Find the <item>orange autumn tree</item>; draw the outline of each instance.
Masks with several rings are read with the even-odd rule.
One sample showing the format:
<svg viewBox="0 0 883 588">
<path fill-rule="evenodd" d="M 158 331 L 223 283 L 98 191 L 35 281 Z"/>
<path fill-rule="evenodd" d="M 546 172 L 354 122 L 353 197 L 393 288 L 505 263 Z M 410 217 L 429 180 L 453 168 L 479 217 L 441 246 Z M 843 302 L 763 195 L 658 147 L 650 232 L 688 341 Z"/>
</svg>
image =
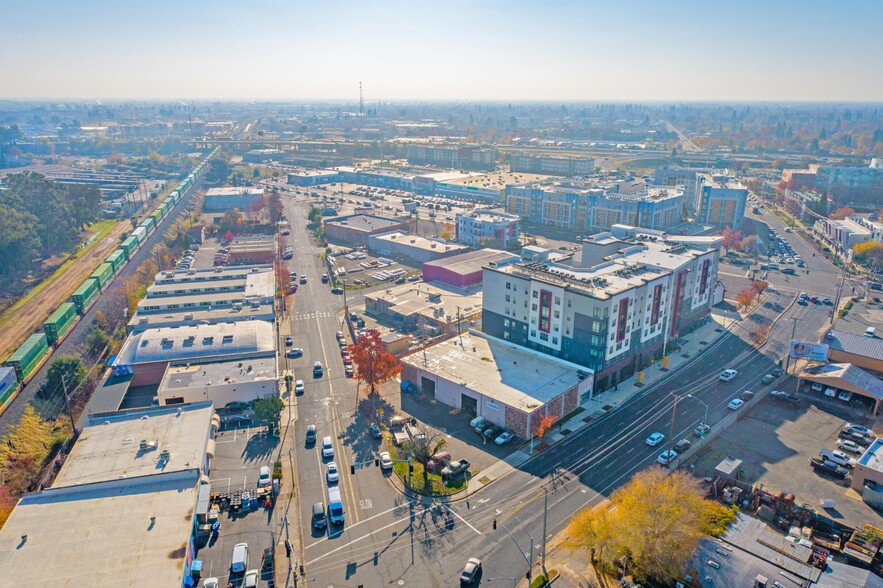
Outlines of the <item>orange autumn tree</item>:
<svg viewBox="0 0 883 588">
<path fill-rule="evenodd" d="M 387 352 L 383 346 L 379 332 L 374 329 L 369 329 L 363 335 L 359 337 L 355 344 L 348 346 L 348 350 L 358 370 L 358 376 L 370 386 L 370 394 L 375 394 L 377 386 L 394 379 L 402 370 L 401 362 L 393 355 Z"/>
<path fill-rule="evenodd" d="M 534 429 L 533 431 L 534 435 L 542 441 L 551 429 L 553 425 L 557 420 L 558 417 L 549 414 L 539 415 L 537 420 L 534 424 Z"/>
</svg>

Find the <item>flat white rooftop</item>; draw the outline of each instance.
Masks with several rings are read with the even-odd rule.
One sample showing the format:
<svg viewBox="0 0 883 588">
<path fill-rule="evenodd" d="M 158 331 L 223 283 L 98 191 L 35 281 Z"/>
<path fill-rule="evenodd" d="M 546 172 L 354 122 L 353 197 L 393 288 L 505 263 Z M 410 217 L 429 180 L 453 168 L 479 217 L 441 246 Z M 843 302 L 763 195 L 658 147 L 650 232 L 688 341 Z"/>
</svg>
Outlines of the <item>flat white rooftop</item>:
<svg viewBox="0 0 883 588">
<path fill-rule="evenodd" d="M 191 533 L 197 500 L 199 475 L 196 470 L 61 489 L 49 489 L 23 497 L 0 532 L 0 586 L 60 586 L 102 588 L 157 586 L 183 586 L 187 544 Z"/>
<path fill-rule="evenodd" d="M 436 282 L 414 284 L 410 283 L 366 294 L 366 300 L 382 300 L 388 304 L 392 312 L 405 316 L 419 314 L 431 321 L 457 321 L 458 306 L 461 317 L 468 317 L 481 312 L 483 296 L 480 286 L 469 288 L 460 288 Z"/>
<path fill-rule="evenodd" d="M 270 303 L 256 305 L 247 304 L 236 307 L 227 307 L 203 310 L 199 309 L 178 309 L 170 311 L 150 313 L 151 314 L 136 313 L 128 323 L 129 330 L 138 332 L 154 328 L 253 320 L 274 321 L 274 306 Z"/>
<path fill-rule="evenodd" d="M 90 418 L 51 487 L 56 488 L 145 476 L 165 472 L 182 471 L 202 468 L 205 461 L 206 451 L 214 410 L 208 401 L 175 407 L 156 407 L 96 415 Z M 156 443 L 155 448 L 145 451 L 139 446 L 142 440 Z M 169 450 L 168 459 L 161 458 L 162 450 Z"/>
<path fill-rule="evenodd" d="M 259 195 L 263 194 L 263 188 L 237 187 L 228 186 L 224 187 L 211 188 L 206 192 L 206 197 L 217 196 L 240 195 L 244 194 L 253 195 Z"/>
<path fill-rule="evenodd" d="M 384 242 L 394 243 L 400 246 L 408 247 L 428 251 L 432 251 L 441 253 L 453 251 L 458 251 L 462 252 L 469 251 L 469 247 L 455 242 L 450 242 L 425 238 L 420 236 L 408 234 L 397 231 L 380 235 L 376 235 L 371 238 Z"/>
<path fill-rule="evenodd" d="M 471 332 L 462 336 L 462 347 L 458 336 L 427 348 L 422 352 L 405 357 L 402 361 L 465 386 L 491 399 L 526 412 L 531 412 L 580 383 L 579 371 L 591 374 L 591 370 L 494 339 L 484 337 Z"/>
<path fill-rule="evenodd" d="M 276 368 L 276 358 L 272 357 L 262 358 L 201 363 L 179 364 L 170 364 L 160 385 L 159 391 L 170 390 L 181 390 L 195 388 L 205 389 L 213 385 L 233 384 L 238 383 L 242 384 L 261 381 L 274 381 L 278 379 Z"/>
</svg>

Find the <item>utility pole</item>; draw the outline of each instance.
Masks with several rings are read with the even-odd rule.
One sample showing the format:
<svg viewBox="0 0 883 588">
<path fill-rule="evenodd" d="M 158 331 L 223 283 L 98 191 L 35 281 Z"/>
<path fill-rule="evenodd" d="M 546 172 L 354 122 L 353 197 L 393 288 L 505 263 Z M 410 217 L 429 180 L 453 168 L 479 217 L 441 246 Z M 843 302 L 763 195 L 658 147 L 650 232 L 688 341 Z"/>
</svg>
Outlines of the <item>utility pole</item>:
<svg viewBox="0 0 883 588">
<path fill-rule="evenodd" d="M 791 338 L 792 342 L 794 339 L 798 317 L 791 317 L 792 322 L 793 321 Z M 786 363 L 785 370 L 787 374 L 790 365 L 790 342 L 789 340 L 788 349 L 788 353 L 786 357 Z"/>
<path fill-rule="evenodd" d="M 544 485 L 544 500 L 543 523 L 542 549 L 541 558 L 541 568 L 544 576 L 548 577 L 548 576 L 545 564 L 546 558 L 547 530 L 547 519 L 548 497 L 548 490 Z"/>
<path fill-rule="evenodd" d="M 62 381 L 63 393 L 66 406 L 67 410 L 71 423 L 73 433 L 75 437 L 78 435 L 74 417 L 70 403 L 66 385 L 66 379 L 63 373 L 61 377 Z"/>
<path fill-rule="evenodd" d="M 675 395 L 675 398 L 673 406 L 672 419 L 670 428 L 670 432 L 669 451 L 672 452 L 673 450 L 674 430 L 675 428 L 676 414 L 676 410 L 677 404 L 681 397 L 682 396 Z M 669 452 L 669 457 L 671 454 Z"/>
<path fill-rule="evenodd" d="M 463 347 L 463 343 L 461 330 L 460 325 L 460 308 L 461 307 L 457 306 L 457 331 L 461 347 L 462 348 Z"/>
</svg>

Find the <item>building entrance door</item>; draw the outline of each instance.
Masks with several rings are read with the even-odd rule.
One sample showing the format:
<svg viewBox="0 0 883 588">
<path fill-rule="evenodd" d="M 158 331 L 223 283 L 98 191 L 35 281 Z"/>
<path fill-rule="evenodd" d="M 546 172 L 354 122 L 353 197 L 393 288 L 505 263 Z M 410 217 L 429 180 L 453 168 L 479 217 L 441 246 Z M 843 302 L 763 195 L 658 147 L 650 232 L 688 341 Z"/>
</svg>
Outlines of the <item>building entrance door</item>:
<svg viewBox="0 0 883 588">
<path fill-rule="evenodd" d="M 464 394 L 461 394 L 461 411 L 471 417 L 477 416 L 477 401 L 476 399 Z"/>
</svg>

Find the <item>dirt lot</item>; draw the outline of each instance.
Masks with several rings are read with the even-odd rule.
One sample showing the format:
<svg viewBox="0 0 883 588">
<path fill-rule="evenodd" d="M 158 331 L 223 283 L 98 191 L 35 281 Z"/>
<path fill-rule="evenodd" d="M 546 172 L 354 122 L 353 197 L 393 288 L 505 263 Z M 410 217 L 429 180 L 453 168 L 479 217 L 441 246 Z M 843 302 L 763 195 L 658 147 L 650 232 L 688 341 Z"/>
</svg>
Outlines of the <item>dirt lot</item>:
<svg viewBox="0 0 883 588">
<path fill-rule="evenodd" d="M 51 282 L 45 286 L 36 294 L 19 306 L 14 305 L 0 316 L 0 326 L 2 333 L 0 340 L 0 357 L 5 358 L 10 354 L 45 321 L 48 316 L 73 293 L 82 282 L 88 276 L 119 246 L 121 234 L 131 230 L 131 224 L 127 221 L 117 223 L 103 238 L 94 243 L 61 273 L 50 278 Z"/>
<path fill-rule="evenodd" d="M 820 449 L 835 449 L 838 432 L 846 422 L 859 423 L 881 432 L 865 408 L 809 393 L 801 393 L 801 403 L 796 406 L 776 401 L 768 397 L 741 418 L 709 446 L 708 451 L 701 455 L 696 464 L 696 475 L 709 476 L 720 461 L 729 456 L 742 460 L 743 482 L 762 484 L 766 489 L 794 493 L 798 502 L 807 504 L 834 519 L 851 526 L 869 523 L 876 525 L 883 523 L 883 516 L 862 501 L 859 495 L 849 488 L 851 477 L 844 481 L 816 473 L 809 465 L 809 457 L 817 457 Z M 821 509 L 819 502 L 822 498 L 837 501 L 834 509 Z"/>
</svg>

